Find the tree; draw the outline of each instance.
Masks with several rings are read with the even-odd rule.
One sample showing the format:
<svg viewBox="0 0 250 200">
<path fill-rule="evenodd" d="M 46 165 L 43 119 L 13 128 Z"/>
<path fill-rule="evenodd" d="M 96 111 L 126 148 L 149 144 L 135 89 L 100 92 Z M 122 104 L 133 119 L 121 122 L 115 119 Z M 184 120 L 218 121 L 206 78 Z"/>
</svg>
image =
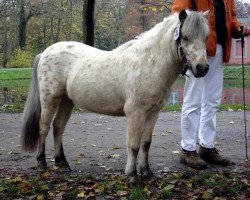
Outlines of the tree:
<svg viewBox="0 0 250 200">
<path fill-rule="evenodd" d="M 84 0 L 83 7 L 83 43 L 88 44 L 86 45 L 94 46 L 94 14 L 95 0 Z"/>
<path fill-rule="evenodd" d="M 237 0 L 236 3 L 236 12 L 238 17 L 241 18 L 250 18 L 250 4 L 248 3 L 242 3 L 241 1 Z"/>
<path fill-rule="evenodd" d="M 126 12 L 127 14 L 125 18 L 124 22 L 127 27 L 127 34 L 124 36 L 125 40 L 131 39 L 133 38 L 140 33 L 149 29 L 158 22 L 164 17 L 168 15 L 169 15 L 171 6 L 172 5 L 172 1 L 150 0 L 127 0 L 126 3 Z"/>
<path fill-rule="evenodd" d="M 29 21 L 32 16 L 40 14 L 40 9 L 39 9 L 35 6 L 38 4 L 31 1 L 21 0 L 17 0 L 17 4 L 19 21 L 19 45 L 20 49 L 24 49 L 26 45 L 26 37 L 27 25 Z"/>
<path fill-rule="evenodd" d="M 98 48 L 105 50 L 110 50 L 115 48 L 119 45 L 124 42 L 123 40 L 123 36 L 125 27 L 124 26 L 123 21 L 125 14 L 125 0 L 110 0 L 108 1 L 104 0 L 100 0 L 96 2 L 95 23 L 95 46 Z"/>
</svg>

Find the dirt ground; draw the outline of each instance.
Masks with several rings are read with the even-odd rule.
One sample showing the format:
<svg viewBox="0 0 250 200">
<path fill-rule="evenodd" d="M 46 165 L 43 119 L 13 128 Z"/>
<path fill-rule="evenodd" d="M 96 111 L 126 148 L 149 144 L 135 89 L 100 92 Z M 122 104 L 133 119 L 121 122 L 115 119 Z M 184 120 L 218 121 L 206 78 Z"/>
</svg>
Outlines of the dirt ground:
<svg viewBox="0 0 250 200">
<path fill-rule="evenodd" d="M 101 174 L 107 172 L 123 172 L 125 167 L 126 159 L 126 119 L 123 117 L 114 117 L 106 116 L 90 113 L 82 113 L 78 114 L 73 114 L 67 126 L 64 136 L 64 149 L 66 157 L 73 171 L 96 174 Z M 169 171 L 180 171 L 187 167 L 179 163 L 180 139 L 180 112 L 166 112 L 161 113 L 154 130 L 153 139 L 150 151 L 150 163 L 154 172 L 158 172 L 162 170 Z M 6 168 L 14 170 L 23 170 L 29 172 L 34 172 L 34 167 L 36 164 L 36 155 L 22 151 L 20 143 L 21 114 L 0 113 L 0 170 Z M 218 113 L 218 133 L 216 141 L 216 145 L 222 154 L 230 158 L 234 164 L 229 168 L 236 170 L 243 167 L 243 163 L 246 157 L 246 153 L 244 133 L 244 116 L 242 111 L 224 111 Z M 52 131 L 47 138 L 46 151 L 46 155 L 49 167 L 52 168 L 54 164 L 53 159 L 53 142 Z M 248 110 L 247 114 L 248 154 L 250 154 L 250 113 Z M 215 166 L 210 166 L 208 167 L 212 170 Z"/>
</svg>

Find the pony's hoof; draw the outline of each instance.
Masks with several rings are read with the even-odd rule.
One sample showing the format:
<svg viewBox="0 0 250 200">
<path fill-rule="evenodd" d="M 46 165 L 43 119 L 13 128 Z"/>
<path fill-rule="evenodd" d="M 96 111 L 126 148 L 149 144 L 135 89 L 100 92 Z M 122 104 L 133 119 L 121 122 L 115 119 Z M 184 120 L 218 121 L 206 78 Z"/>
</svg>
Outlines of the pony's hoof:
<svg viewBox="0 0 250 200">
<path fill-rule="evenodd" d="M 154 173 L 150 170 L 152 169 L 148 169 L 144 171 L 143 171 L 141 175 L 141 178 L 145 180 L 149 179 L 153 177 L 154 177 Z"/>
<path fill-rule="evenodd" d="M 141 182 L 137 176 L 129 176 L 127 179 L 127 183 L 130 188 L 143 188 L 143 186 Z"/>
<path fill-rule="evenodd" d="M 38 172 L 43 172 L 47 171 L 48 168 L 47 165 L 46 161 L 39 161 L 38 164 L 37 168 Z"/>
<path fill-rule="evenodd" d="M 55 165 L 57 167 L 62 171 L 65 172 L 71 172 L 72 171 L 67 161 L 66 162 L 64 161 L 59 161 L 61 162 L 56 162 Z"/>
</svg>

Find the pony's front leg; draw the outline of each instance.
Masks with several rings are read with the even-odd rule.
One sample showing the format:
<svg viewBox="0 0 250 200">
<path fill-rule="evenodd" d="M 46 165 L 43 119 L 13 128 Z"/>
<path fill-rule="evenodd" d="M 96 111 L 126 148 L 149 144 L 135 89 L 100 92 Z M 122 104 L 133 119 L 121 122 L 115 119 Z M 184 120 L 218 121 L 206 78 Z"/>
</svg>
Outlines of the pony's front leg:
<svg viewBox="0 0 250 200">
<path fill-rule="evenodd" d="M 126 176 L 127 174 L 129 185 L 134 186 L 141 186 L 140 180 L 138 179 L 137 168 L 136 170 L 137 161 L 137 157 L 139 150 L 143 128 L 145 120 L 145 114 L 142 113 L 137 111 L 132 111 L 134 112 L 127 114 L 126 112 L 127 122 L 127 161 L 125 171 Z"/>
<path fill-rule="evenodd" d="M 146 179 L 154 176 L 154 175 L 149 166 L 148 158 L 150 146 L 151 146 L 152 136 L 154 127 L 159 115 L 159 112 L 155 112 L 157 113 L 153 113 L 147 116 L 144 127 L 140 147 L 140 153 L 138 162 L 139 166 L 139 171 L 142 177 L 142 178 Z"/>
<path fill-rule="evenodd" d="M 55 150 L 55 165 L 59 167 L 60 168 L 65 169 L 71 171 L 70 167 L 65 157 L 63 147 L 62 136 L 66 126 L 66 124 L 68 121 L 71 115 L 72 110 L 74 106 L 73 102 L 69 99 L 66 97 L 64 97 L 61 102 L 59 106 L 58 111 L 54 120 L 53 125 L 54 144 Z"/>
</svg>

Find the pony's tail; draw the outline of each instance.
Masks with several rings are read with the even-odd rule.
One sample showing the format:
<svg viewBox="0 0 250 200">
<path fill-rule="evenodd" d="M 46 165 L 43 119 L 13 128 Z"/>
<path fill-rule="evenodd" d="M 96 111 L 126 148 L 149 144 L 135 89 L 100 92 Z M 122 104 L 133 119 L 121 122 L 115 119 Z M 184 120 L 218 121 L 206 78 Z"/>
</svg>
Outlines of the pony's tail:
<svg viewBox="0 0 250 200">
<path fill-rule="evenodd" d="M 22 133 L 22 146 L 23 150 L 32 152 L 36 150 L 38 142 L 39 136 L 39 122 L 41 114 L 41 106 L 39 89 L 38 84 L 38 80 L 37 73 L 38 65 L 41 55 L 42 54 L 38 54 L 35 58 L 33 62 L 33 72 L 29 93 L 26 102 L 23 115 L 23 120 Z"/>
</svg>

